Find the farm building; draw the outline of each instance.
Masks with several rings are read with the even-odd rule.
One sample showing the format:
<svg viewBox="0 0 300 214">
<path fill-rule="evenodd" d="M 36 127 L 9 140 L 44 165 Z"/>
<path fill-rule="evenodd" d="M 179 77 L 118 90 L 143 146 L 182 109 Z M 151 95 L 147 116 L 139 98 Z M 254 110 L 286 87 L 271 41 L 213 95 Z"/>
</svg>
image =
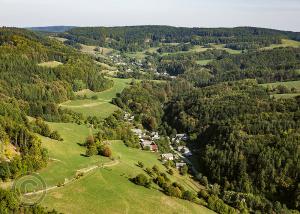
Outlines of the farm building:
<svg viewBox="0 0 300 214">
<path fill-rule="evenodd" d="M 164 153 L 166 154 L 162 154 L 161 157 L 162 160 L 174 160 L 174 155 L 171 153 Z"/>
<path fill-rule="evenodd" d="M 176 163 L 176 168 L 179 169 L 182 167 L 188 165 L 186 163 L 182 162 L 180 163 Z"/>
</svg>

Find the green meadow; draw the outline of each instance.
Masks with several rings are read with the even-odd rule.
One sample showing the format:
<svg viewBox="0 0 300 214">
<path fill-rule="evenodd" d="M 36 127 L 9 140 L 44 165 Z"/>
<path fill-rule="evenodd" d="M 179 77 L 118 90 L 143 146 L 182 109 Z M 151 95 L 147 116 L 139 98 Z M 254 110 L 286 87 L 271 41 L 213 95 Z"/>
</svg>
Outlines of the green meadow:
<svg viewBox="0 0 300 214">
<path fill-rule="evenodd" d="M 287 99 L 292 98 L 298 96 L 300 96 L 300 81 L 289 81 L 287 82 L 279 82 L 273 83 L 261 84 L 262 86 L 270 88 L 275 88 L 280 85 L 282 85 L 286 87 L 291 90 L 292 88 L 296 89 L 296 91 L 295 93 L 281 94 L 274 94 L 270 96 L 274 96 L 277 99 Z"/>
<path fill-rule="evenodd" d="M 296 47 L 294 48 L 300 47 L 300 42 L 298 41 L 287 39 L 282 39 L 282 43 L 280 44 L 273 44 L 268 47 L 262 48 L 264 50 L 272 49 L 276 48 L 289 47 Z"/>
<path fill-rule="evenodd" d="M 71 100 L 64 103 L 60 104 L 61 107 L 70 109 L 76 112 L 81 113 L 85 116 L 95 116 L 103 118 L 107 117 L 118 109 L 118 107 L 110 103 L 113 98 L 116 97 L 116 94 L 122 92 L 122 90 L 126 87 L 128 87 L 128 85 L 131 81 L 131 79 L 121 79 L 113 78 L 114 84 L 115 85 L 111 88 L 101 92 L 93 92 L 89 90 L 84 90 L 74 93 L 81 96 L 85 96 L 87 98 L 83 99 Z M 97 99 L 92 99 L 93 96 L 97 96 Z"/>
<path fill-rule="evenodd" d="M 42 203 L 42 205 L 50 209 L 54 208 L 60 212 L 67 213 L 149 213 L 204 213 L 215 213 L 204 207 L 191 202 L 167 196 L 159 190 L 158 186 L 154 185 L 149 189 L 134 184 L 128 179 L 140 173 L 145 173 L 143 169 L 137 166 L 137 162 L 140 161 L 144 163 L 146 168 L 157 164 L 161 171 L 166 172 L 167 170 L 159 160 L 159 154 L 126 147 L 122 141 L 111 141 L 110 143 L 113 153 L 113 160 L 101 156 L 85 157 L 86 148 L 80 145 L 85 142 L 86 137 L 90 134 L 96 131 L 85 125 L 80 125 L 68 123 L 48 123 L 51 129 L 58 131 L 64 140 L 61 142 L 40 136 L 43 147 L 48 150 L 50 160 L 48 166 L 38 172 L 47 185 L 47 193 Z M 90 108 L 95 108 L 99 112 L 97 115 L 104 116 L 108 114 L 99 106 L 94 103 L 104 103 L 109 104 L 111 109 L 116 107 L 108 102 L 126 87 L 131 80 L 114 79 L 115 83 L 114 87 L 108 90 L 99 93 L 95 93 L 87 90 L 79 92 L 82 95 L 86 95 L 88 99 L 82 100 L 76 100 L 68 102 L 63 106 L 75 110 L 71 106 L 81 106 L 86 115 L 91 114 Z M 174 175 L 167 175 L 171 180 L 178 182 L 187 189 L 196 193 L 203 187 L 196 182 L 189 176 L 182 176 L 175 170 Z M 79 172 L 86 171 L 80 179 L 74 179 Z M 93 95 L 98 95 L 98 100 L 89 99 Z"/>
</svg>

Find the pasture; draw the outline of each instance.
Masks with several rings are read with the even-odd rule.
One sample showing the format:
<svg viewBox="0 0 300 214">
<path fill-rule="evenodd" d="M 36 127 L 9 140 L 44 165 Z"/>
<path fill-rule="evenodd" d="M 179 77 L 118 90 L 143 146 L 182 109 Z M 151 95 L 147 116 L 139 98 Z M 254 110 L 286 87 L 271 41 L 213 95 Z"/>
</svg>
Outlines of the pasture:
<svg viewBox="0 0 300 214">
<path fill-rule="evenodd" d="M 56 61 L 49 61 L 47 62 L 40 63 L 37 65 L 44 67 L 54 68 L 58 66 L 63 64 L 63 63 Z"/>
<path fill-rule="evenodd" d="M 298 41 L 287 39 L 282 39 L 282 44 L 273 44 L 268 47 L 262 48 L 262 50 L 267 50 L 277 48 L 289 47 L 293 47 L 295 48 L 300 47 L 300 42 Z"/>
<path fill-rule="evenodd" d="M 131 79 L 121 79 L 113 78 L 114 84 L 115 85 L 111 88 L 101 92 L 94 92 L 86 89 L 75 93 L 76 95 L 85 96 L 87 97 L 84 99 L 71 100 L 64 103 L 60 104 L 61 107 L 70 109 L 76 112 L 81 113 L 85 116 L 95 116 L 103 118 L 107 117 L 118 109 L 118 107 L 110 103 L 113 98 L 116 97 L 116 94 L 122 92 L 123 89 L 128 86 L 128 85 L 131 81 Z M 97 99 L 91 99 L 92 96 L 97 96 Z"/>
<path fill-rule="evenodd" d="M 273 89 L 281 85 L 284 86 L 290 90 L 292 89 L 296 91 L 290 93 L 284 94 L 272 94 L 271 96 L 275 97 L 277 99 L 287 99 L 292 98 L 298 96 L 300 96 L 300 80 L 298 81 L 293 81 L 283 82 L 269 83 L 265 84 L 261 84 L 262 86 L 268 88 Z"/>
<path fill-rule="evenodd" d="M 135 165 L 138 161 L 142 161 L 146 167 L 151 167 L 155 164 L 163 171 L 167 170 L 158 160 L 157 154 L 136 149 L 127 148 L 121 141 L 113 141 L 111 145 L 114 157 L 119 160 L 119 164 L 109 167 L 96 169 L 82 178 L 64 186 L 48 192 L 42 205 L 57 209 L 58 211 L 66 213 L 101 213 L 105 212 L 110 213 L 204 213 L 214 213 L 203 207 L 190 202 L 166 196 L 155 188 L 158 188 L 153 185 L 153 190 L 138 186 L 130 182 L 129 178 L 143 172 L 141 168 Z M 84 129 L 85 133 L 80 131 L 78 135 L 73 138 L 70 131 L 74 128 L 73 132 L 81 129 L 81 126 L 73 127 L 64 125 L 66 128 L 62 133 L 68 144 L 64 151 L 68 154 L 66 158 L 62 155 L 56 155 L 55 157 L 60 158 L 61 162 L 55 162 L 40 173 L 48 184 L 53 178 L 58 177 L 58 180 L 62 179 L 66 169 L 62 166 L 67 165 L 68 170 L 71 174 L 77 171 L 76 169 L 102 161 L 107 161 L 107 159 L 97 156 L 90 158 L 80 156 L 82 148 L 78 147 L 74 139 L 81 135 L 81 140 L 88 130 Z M 190 178 L 177 175 L 170 178 L 179 182 L 187 188 L 194 192 L 198 188 L 191 182 Z M 62 150 L 47 146 L 52 151 L 52 155 Z M 60 130 L 62 127 L 57 124 L 49 124 L 54 128 Z M 80 160 L 83 157 L 84 165 Z M 44 173 L 50 170 L 50 173 Z M 55 144 L 59 142 L 51 142 Z"/>
</svg>

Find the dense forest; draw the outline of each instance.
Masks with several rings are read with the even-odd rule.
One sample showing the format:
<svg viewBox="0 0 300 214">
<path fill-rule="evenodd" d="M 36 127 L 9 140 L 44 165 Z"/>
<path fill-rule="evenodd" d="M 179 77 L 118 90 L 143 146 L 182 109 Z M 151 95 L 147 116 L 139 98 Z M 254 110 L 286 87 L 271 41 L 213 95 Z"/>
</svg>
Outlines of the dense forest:
<svg viewBox="0 0 300 214">
<path fill-rule="evenodd" d="M 190 43 L 194 45 L 204 45 L 209 43 L 226 44 L 234 47 L 234 49 L 250 49 L 267 46 L 271 44 L 276 44 L 280 43 L 282 38 L 288 38 L 296 40 L 300 40 L 300 36 L 299 33 L 281 31 L 268 29 L 247 27 L 233 28 L 217 28 L 213 29 L 201 28 L 179 28 L 167 26 L 134 26 L 130 27 L 89 27 L 73 28 L 66 32 L 59 35 L 77 43 L 81 43 L 91 45 L 105 46 L 124 51 L 135 51 L 142 50 L 148 47 L 157 47 L 161 42 L 166 43 Z"/>
<path fill-rule="evenodd" d="M 116 99 L 120 106 L 135 113 L 147 129 L 158 130 L 163 134 L 188 133 L 191 137 L 190 147 L 197 151 L 196 155 L 201 167 L 201 172 L 208 177 L 210 181 L 219 183 L 223 187 L 222 196 L 229 205 L 231 199 L 243 193 L 249 210 L 259 210 L 267 212 L 268 207 L 272 208 L 272 203 L 280 202 L 294 209 L 299 209 L 299 153 L 300 134 L 299 127 L 300 104 L 299 99 L 277 100 L 270 98 L 266 89 L 258 85 L 256 80 L 247 80 L 232 82 L 226 82 L 203 88 L 192 88 L 189 82 L 176 80 L 172 83 L 161 83 L 161 86 L 153 83 L 138 83 L 130 89 L 126 90 Z M 158 86 L 162 90 L 157 90 Z"/>
</svg>

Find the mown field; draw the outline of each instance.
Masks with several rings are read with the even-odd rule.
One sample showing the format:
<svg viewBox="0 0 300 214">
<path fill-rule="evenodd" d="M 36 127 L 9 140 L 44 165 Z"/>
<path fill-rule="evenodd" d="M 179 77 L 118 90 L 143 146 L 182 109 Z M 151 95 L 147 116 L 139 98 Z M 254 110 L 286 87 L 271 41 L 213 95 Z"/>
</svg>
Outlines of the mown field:
<svg viewBox="0 0 300 214">
<path fill-rule="evenodd" d="M 271 95 L 278 99 L 287 99 L 295 97 L 300 95 L 300 81 L 290 81 L 286 82 L 280 82 L 264 84 L 261 84 L 262 86 L 270 88 L 275 88 L 281 85 L 286 87 L 290 90 L 294 88 L 296 91 L 295 93 L 281 94 L 275 94 Z"/>
<path fill-rule="evenodd" d="M 276 48 L 285 47 L 296 47 L 294 48 L 300 47 L 300 42 L 298 41 L 286 39 L 282 39 L 282 44 L 275 44 L 268 46 L 270 47 L 261 48 L 264 50 L 272 49 Z"/>
<path fill-rule="evenodd" d="M 109 102 L 116 96 L 116 94 L 121 92 L 131 81 L 130 79 L 120 79 L 114 78 L 113 80 L 115 85 L 111 88 L 107 90 L 100 92 L 95 93 L 89 90 L 85 90 L 75 93 L 78 95 L 82 96 L 86 96 L 86 98 L 85 99 L 71 100 L 64 103 L 60 104 L 61 107 L 70 109 L 76 112 L 81 113 L 85 116 L 90 116 L 88 115 L 104 118 L 108 116 L 119 108 Z M 91 99 L 92 96 L 97 96 L 97 99 Z"/>
<path fill-rule="evenodd" d="M 158 155 L 150 152 L 127 148 L 121 141 L 113 141 L 111 145 L 114 157 L 119 160 L 119 164 L 111 167 L 96 169 L 82 178 L 64 186 L 48 192 L 42 204 L 50 208 L 54 208 L 61 212 L 68 213 L 168 213 L 214 213 L 205 208 L 190 202 L 166 196 L 156 189 L 149 189 L 135 185 L 129 181 L 129 178 L 144 171 L 136 165 L 138 161 L 142 161 L 147 167 L 151 167 L 155 164 L 163 171 L 167 170 L 158 160 Z M 61 180 L 68 174 L 74 174 L 77 169 L 90 166 L 99 162 L 109 161 L 108 159 L 97 156 L 90 158 L 81 156 L 83 149 L 76 143 L 85 137 L 87 130 L 81 131 L 82 126 L 77 127 L 70 124 L 50 124 L 52 128 L 60 130 L 64 127 L 62 135 L 66 140 L 60 144 L 66 144 L 64 149 L 60 146 L 56 147 L 57 142 L 45 142 L 51 156 L 61 160 L 52 163 L 46 168 L 39 173 L 51 187 L 53 180 Z M 180 182 L 186 188 L 192 191 L 196 191 L 199 187 L 188 177 L 177 174 L 170 179 Z M 78 131 L 77 136 L 70 136 Z"/>
</svg>

